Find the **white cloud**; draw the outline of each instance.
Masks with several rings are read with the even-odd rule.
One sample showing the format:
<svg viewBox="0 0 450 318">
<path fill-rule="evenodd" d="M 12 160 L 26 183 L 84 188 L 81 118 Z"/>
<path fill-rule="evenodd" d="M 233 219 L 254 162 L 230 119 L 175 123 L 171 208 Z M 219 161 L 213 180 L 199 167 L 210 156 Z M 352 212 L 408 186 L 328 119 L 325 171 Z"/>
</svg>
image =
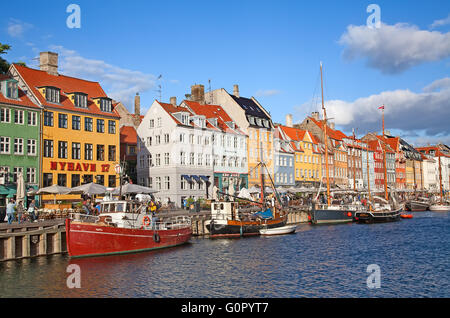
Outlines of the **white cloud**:
<svg viewBox="0 0 450 318">
<path fill-rule="evenodd" d="M 444 33 L 436 31 L 420 30 L 417 26 L 401 23 L 391 25 L 387 25 L 382 23 L 380 28 L 369 28 L 366 26 L 358 26 L 350 25 L 340 39 L 339 44 L 345 46 L 344 53 L 344 58 L 351 60 L 359 58 L 366 58 L 368 66 L 378 69 L 382 72 L 388 74 L 400 73 L 414 66 L 427 62 L 438 61 L 446 58 L 450 56 L 450 32 Z"/>
<path fill-rule="evenodd" d="M 431 29 L 446 25 L 450 24 L 450 13 L 446 18 L 438 20 L 435 20 L 430 26 Z"/>
<path fill-rule="evenodd" d="M 281 93 L 279 90 L 274 89 L 270 89 L 268 90 L 258 90 L 255 94 L 256 97 L 271 96 L 277 95 Z"/>
<path fill-rule="evenodd" d="M 22 37 L 26 30 L 30 29 L 34 26 L 33 25 L 16 19 L 11 18 L 8 24 L 7 30 L 8 34 L 12 37 Z"/>
<path fill-rule="evenodd" d="M 381 131 L 381 111 L 377 108 L 385 104 L 385 125 L 388 130 L 398 130 L 409 136 L 421 136 L 422 140 L 441 138 L 448 140 L 450 135 L 450 126 L 448 122 L 450 115 L 450 77 L 437 80 L 423 88 L 422 92 L 413 92 L 407 89 L 388 91 L 366 97 L 359 98 L 353 101 L 335 100 L 325 101 L 328 117 L 333 118 L 334 122 L 344 130 L 349 132 L 353 128 L 358 128 L 359 133 L 364 134 L 370 131 Z M 320 110 L 320 104 L 307 103 L 297 109 L 299 115 L 307 111 L 307 115 L 316 110 Z"/>
<path fill-rule="evenodd" d="M 76 51 L 67 49 L 61 46 L 50 46 L 51 50 L 59 53 L 59 70 L 61 74 L 99 82 L 107 93 L 109 97 L 121 102 L 130 107 L 134 102 L 134 97 L 136 93 L 143 93 L 149 91 L 154 88 L 156 77 L 152 74 L 147 74 L 139 71 L 135 71 L 118 67 L 107 63 L 101 60 L 90 59 L 82 57 Z"/>
</svg>

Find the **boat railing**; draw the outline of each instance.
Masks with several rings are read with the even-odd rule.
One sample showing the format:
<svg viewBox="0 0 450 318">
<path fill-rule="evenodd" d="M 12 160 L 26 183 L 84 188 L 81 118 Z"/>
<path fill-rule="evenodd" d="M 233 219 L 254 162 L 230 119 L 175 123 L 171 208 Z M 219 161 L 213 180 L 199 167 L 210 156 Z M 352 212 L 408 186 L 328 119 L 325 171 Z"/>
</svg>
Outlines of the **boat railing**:
<svg viewBox="0 0 450 318">
<path fill-rule="evenodd" d="M 89 215 L 81 213 L 75 213 L 75 212 L 69 214 L 69 218 L 73 221 L 87 223 L 95 223 L 99 221 L 99 216 Z"/>
<path fill-rule="evenodd" d="M 354 211 L 362 211 L 366 210 L 365 206 L 361 204 L 362 205 L 335 205 L 321 204 L 317 204 L 316 206 L 316 210 L 331 210 Z"/>
<path fill-rule="evenodd" d="M 191 226 L 191 218 L 187 216 L 177 216 L 171 218 L 165 219 L 161 221 L 156 221 L 152 223 L 152 228 L 155 230 L 168 230 L 184 228 L 190 226 Z"/>
</svg>

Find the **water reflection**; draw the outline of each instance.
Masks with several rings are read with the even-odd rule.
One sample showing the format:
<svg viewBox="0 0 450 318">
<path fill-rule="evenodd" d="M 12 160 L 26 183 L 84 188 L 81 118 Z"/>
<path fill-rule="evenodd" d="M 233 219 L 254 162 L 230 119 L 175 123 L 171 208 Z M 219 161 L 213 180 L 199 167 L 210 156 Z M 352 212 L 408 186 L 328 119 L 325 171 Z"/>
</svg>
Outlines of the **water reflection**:
<svg viewBox="0 0 450 318">
<path fill-rule="evenodd" d="M 414 218 L 393 223 L 377 224 L 358 224 L 311 226 L 306 224 L 298 226 L 295 234 L 270 237 L 254 237 L 242 239 L 211 239 L 194 238 L 186 245 L 168 249 L 133 254 L 73 259 L 60 255 L 0 263 L 1 295 L 7 297 L 258 297 L 449 297 L 450 253 L 448 248 L 450 221 L 449 213 L 416 212 Z M 366 287 L 366 269 L 369 264 L 378 264 L 382 272 L 381 289 L 371 290 Z M 81 270 L 81 289 L 69 289 L 65 281 L 69 275 L 66 271 L 68 264 L 78 264 Z"/>
</svg>

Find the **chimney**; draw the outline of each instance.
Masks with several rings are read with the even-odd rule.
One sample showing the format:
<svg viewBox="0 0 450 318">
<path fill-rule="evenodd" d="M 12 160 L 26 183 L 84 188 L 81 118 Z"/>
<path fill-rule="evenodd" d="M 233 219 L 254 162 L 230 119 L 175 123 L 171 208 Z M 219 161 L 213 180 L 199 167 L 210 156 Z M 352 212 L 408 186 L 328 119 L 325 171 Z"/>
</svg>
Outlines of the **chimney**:
<svg viewBox="0 0 450 318">
<path fill-rule="evenodd" d="M 170 104 L 171 104 L 176 107 L 177 105 L 177 98 L 175 97 L 170 97 Z"/>
<path fill-rule="evenodd" d="M 136 93 L 134 105 L 135 111 L 135 115 L 140 116 L 140 98 L 139 93 Z"/>
<path fill-rule="evenodd" d="M 197 102 L 201 104 L 204 104 L 204 85 L 198 84 L 191 86 L 191 100 L 195 102 Z"/>
<path fill-rule="evenodd" d="M 320 117 L 319 119 L 319 112 L 312 112 L 312 116 L 311 117 L 318 121 L 319 121 Z"/>
<path fill-rule="evenodd" d="M 239 87 L 236 83 L 233 87 L 233 95 L 238 98 L 240 97 L 239 94 Z"/>
<path fill-rule="evenodd" d="M 53 52 L 41 52 L 40 55 L 40 70 L 45 71 L 49 74 L 54 75 L 58 75 L 58 54 Z"/>
<path fill-rule="evenodd" d="M 287 114 L 286 117 L 286 126 L 289 127 L 293 127 L 293 118 L 292 114 Z"/>
</svg>

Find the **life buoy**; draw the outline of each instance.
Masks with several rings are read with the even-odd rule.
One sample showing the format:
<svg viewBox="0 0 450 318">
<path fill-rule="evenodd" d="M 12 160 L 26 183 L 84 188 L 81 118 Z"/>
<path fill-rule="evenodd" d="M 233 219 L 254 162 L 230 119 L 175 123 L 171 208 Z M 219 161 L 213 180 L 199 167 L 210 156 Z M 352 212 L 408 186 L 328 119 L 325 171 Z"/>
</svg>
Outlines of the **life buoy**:
<svg viewBox="0 0 450 318">
<path fill-rule="evenodd" d="M 153 236 L 153 240 L 157 243 L 161 242 L 160 241 L 160 237 L 158 233 L 154 233 Z"/>
<path fill-rule="evenodd" d="M 351 211 L 350 213 L 349 211 L 347 214 L 348 217 L 351 217 L 352 215 Z"/>
<path fill-rule="evenodd" d="M 143 225 L 145 226 L 149 226 L 151 223 L 151 221 L 149 217 L 147 216 L 146 215 L 143 219 Z"/>
</svg>

